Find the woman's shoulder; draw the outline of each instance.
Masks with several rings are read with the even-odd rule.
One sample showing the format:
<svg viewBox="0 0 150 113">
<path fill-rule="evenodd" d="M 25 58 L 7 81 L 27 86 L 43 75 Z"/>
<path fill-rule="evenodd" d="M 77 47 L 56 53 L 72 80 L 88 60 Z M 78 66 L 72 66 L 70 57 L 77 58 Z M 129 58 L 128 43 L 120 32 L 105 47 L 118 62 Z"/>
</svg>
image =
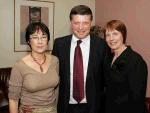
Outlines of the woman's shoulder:
<svg viewBox="0 0 150 113">
<path fill-rule="evenodd" d="M 16 72 L 14 73 L 18 72 L 21 73 L 22 71 L 23 69 L 24 71 L 24 65 L 22 59 L 18 59 L 14 65 L 13 66 L 11 72 Z"/>
<path fill-rule="evenodd" d="M 58 60 L 58 58 L 56 56 L 52 55 L 51 54 L 52 59 L 56 60 L 57 62 Z"/>
<path fill-rule="evenodd" d="M 142 55 L 136 51 L 134 50 L 130 47 L 128 49 L 129 54 L 128 54 L 131 62 L 140 63 L 147 65 L 146 64 L 146 63 Z"/>
<path fill-rule="evenodd" d="M 130 47 L 128 47 L 128 50 L 130 54 L 133 58 L 133 59 L 137 60 L 141 60 L 139 59 L 144 60 L 141 54 L 134 50 Z"/>
<path fill-rule="evenodd" d="M 22 59 L 18 59 L 14 65 L 13 67 L 19 67 L 23 65 L 23 60 Z"/>
<path fill-rule="evenodd" d="M 55 63 L 59 62 L 58 58 L 55 56 L 49 53 L 47 55 L 48 59 L 50 59 L 50 61 Z"/>
<path fill-rule="evenodd" d="M 14 68 L 20 69 L 24 67 L 25 64 L 24 59 L 26 59 L 27 55 L 17 60 L 13 67 Z"/>
</svg>

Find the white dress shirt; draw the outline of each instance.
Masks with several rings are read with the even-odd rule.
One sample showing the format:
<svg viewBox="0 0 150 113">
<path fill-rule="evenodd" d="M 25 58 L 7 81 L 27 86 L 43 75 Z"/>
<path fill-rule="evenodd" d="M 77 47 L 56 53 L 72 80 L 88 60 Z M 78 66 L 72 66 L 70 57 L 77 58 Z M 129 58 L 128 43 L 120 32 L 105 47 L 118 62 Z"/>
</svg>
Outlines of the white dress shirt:
<svg viewBox="0 0 150 113">
<path fill-rule="evenodd" d="M 86 81 L 87 71 L 89 58 L 90 44 L 90 36 L 89 34 L 86 38 L 82 39 L 81 38 L 82 42 L 80 45 L 81 51 L 82 51 L 83 61 L 84 77 L 84 97 L 82 101 L 79 103 L 87 103 L 86 97 L 86 93 L 85 89 Z M 73 97 L 73 70 L 74 56 L 75 48 L 77 44 L 77 42 L 79 39 L 73 35 L 72 38 L 71 42 L 70 57 L 70 98 L 69 103 L 72 104 L 77 104 L 77 102 Z"/>
</svg>

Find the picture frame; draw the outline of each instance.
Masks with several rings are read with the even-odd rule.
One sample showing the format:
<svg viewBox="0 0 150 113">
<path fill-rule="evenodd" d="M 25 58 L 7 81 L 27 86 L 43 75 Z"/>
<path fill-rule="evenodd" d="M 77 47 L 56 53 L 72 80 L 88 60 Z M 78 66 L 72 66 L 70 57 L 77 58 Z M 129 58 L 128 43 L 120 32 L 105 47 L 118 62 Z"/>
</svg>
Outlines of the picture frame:
<svg viewBox="0 0 150 113">
<path fill-rule="evenodd" d="M 14 0 L 14 51 L 17 52 L 23 52 L 30 51 L 30 47 L 29 46 L 26 42 L 25 37 L 25 31 L 28 24 L 33 22 L 40 21 L 47 25 L 48 29 L 49 27 L 50 35 L 50 40 L 48 46 L 48 50 L 52 50 L 54 39 L 54 13 L 55 3 L 53 2 L 48 1 L 34 0 Z"/>
</svg>

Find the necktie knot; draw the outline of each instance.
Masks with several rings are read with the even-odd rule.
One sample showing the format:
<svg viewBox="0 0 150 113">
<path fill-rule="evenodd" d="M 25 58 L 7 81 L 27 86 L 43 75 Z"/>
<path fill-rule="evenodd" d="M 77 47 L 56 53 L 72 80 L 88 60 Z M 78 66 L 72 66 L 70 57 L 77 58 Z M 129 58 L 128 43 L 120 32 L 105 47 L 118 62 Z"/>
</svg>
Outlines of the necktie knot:
<svg viewBox="0 0 150 113">
<path fill-rule="evenodd" d="M 82 41 L 80 40 L 77 41 L 77 46 L 79 46 Z"/>
</svg>

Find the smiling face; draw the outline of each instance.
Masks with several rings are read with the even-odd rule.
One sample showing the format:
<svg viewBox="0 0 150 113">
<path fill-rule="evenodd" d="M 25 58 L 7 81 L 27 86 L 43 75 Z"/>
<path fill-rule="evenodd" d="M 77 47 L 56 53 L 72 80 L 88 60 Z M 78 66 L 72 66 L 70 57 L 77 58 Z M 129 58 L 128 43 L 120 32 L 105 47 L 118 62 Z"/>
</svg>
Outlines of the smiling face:
<svg viewBox="0 0 150 113">
<path fill-rule="evenodd" d="M 110 30 L 111 29 L 106 29 L 106 35 L 105 33 L 106 37 L 106 41 L 109 47 L 114 51 L 118 51 L 119 50 L 124 46 L 126 45 L 123 43 L 123 37 L 121 33 L 121 32 L 118 31 L 114 29 Z"/>
<path fill-rule="evenodd" d="M 91 19 L 91 15 L 82 15 L 76 14 L 78 15 L 73 15 L 71 20 L 71 24 L 72 30 L 74 34 L 77 38 L 82 39 L 86 37 L 88 35 L 89 35 L 90 30 L 92 21 Z"/>
<path fill-rule="evenodd" d="M 36 32 L 30 35 L 29 44 L 31 48 L 32 52 L 41 53 L 45 52 L 47 48 L 48 44 L 48 38 L 46 33 L 43 33 L 39 28 L 38 32 L 36 29 Z"/>
</svg>

